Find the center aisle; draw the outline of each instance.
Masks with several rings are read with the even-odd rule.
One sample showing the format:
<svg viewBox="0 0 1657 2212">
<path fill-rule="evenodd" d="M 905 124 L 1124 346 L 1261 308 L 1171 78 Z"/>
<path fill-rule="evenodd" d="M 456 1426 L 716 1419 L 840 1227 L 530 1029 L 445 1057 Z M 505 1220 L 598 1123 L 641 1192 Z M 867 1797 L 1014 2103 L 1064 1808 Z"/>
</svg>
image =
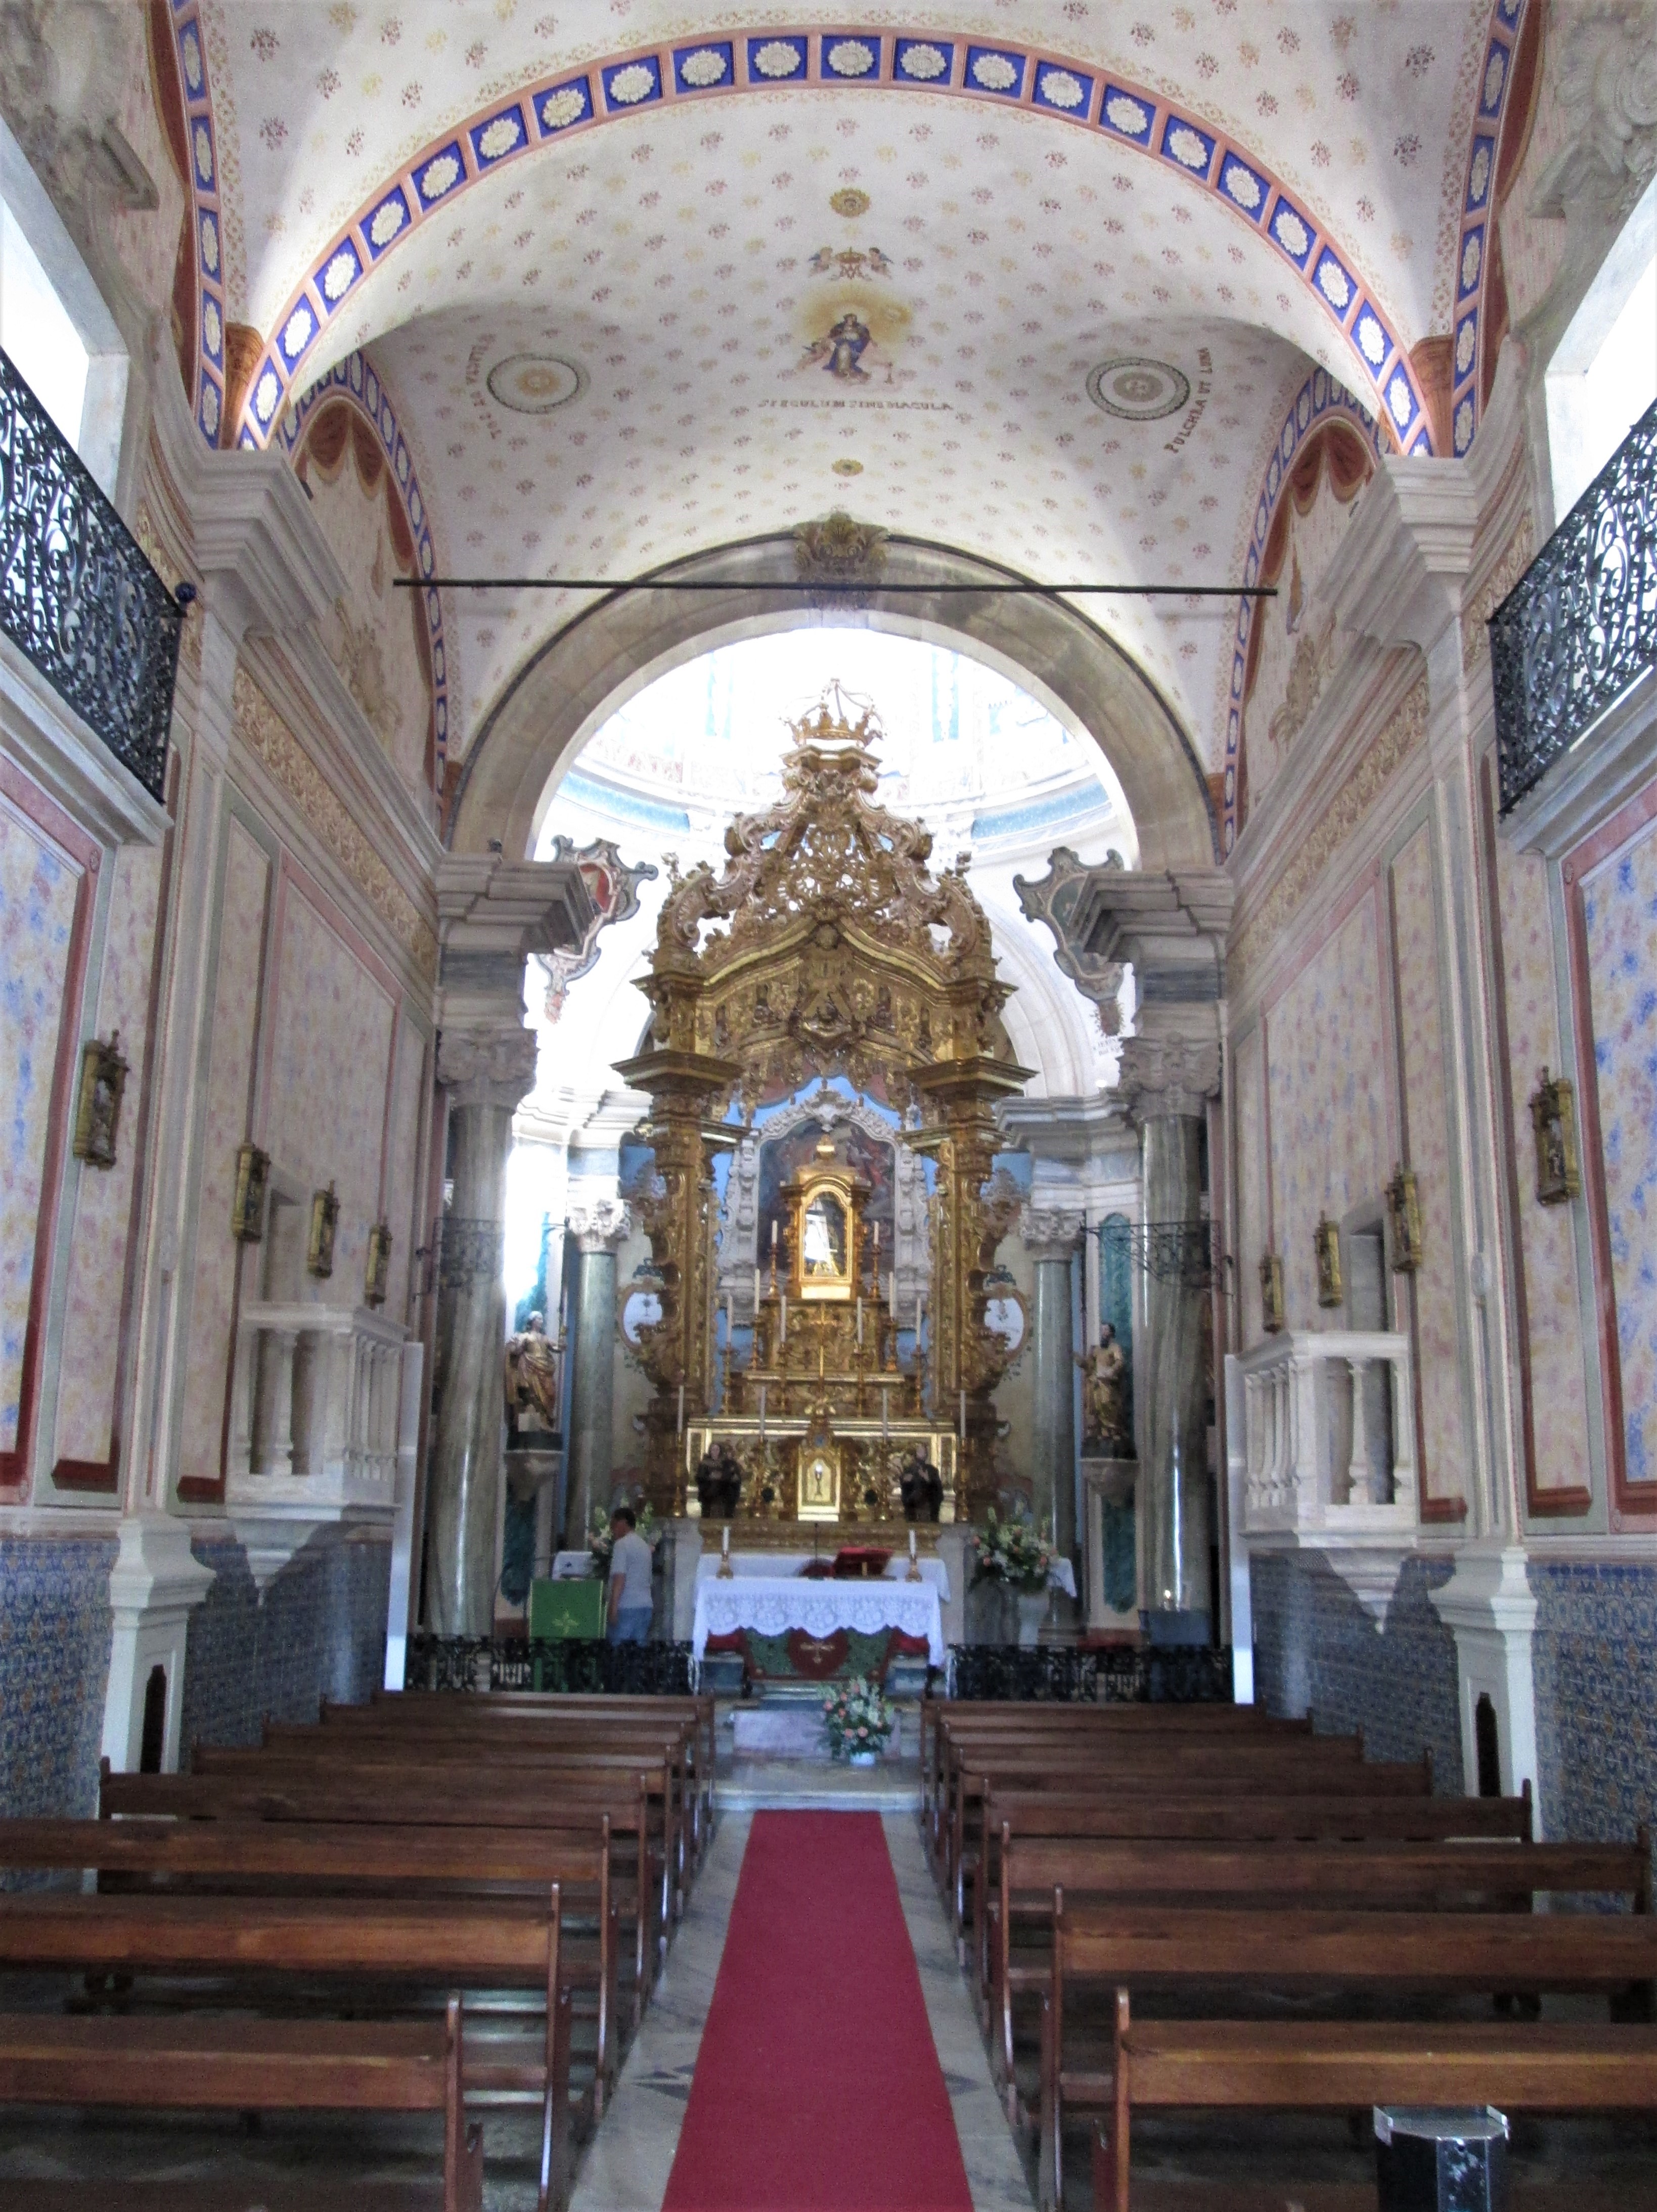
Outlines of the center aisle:
<svg viewBox="0 0 1657 2212">
<path fill-rule="evenodd" d="M 874 1814 L 766 1811 L 755 1814 L 662 2212 L 972 2212 L 972 2196 L 881 1822 Z"/>
</svg>

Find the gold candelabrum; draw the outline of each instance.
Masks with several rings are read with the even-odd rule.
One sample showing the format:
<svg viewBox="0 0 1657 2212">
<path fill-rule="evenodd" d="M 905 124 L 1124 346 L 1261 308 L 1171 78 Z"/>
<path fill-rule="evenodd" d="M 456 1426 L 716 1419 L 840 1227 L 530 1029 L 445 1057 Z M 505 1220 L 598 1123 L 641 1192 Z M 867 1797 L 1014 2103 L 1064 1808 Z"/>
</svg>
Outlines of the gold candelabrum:
<svg viewBox="0 0 1657 2212">
<path fill-rule="evenodd" d="M 777 1517 L 846 1522 L 898 1518 L 900 1463 L 918 1453 L 938 1472 L 947 1515 L 976 1513 L 993 1494 L 994 1393 L 1014 1346 L 985 1327 L 986 1279 L 1019 1204 L 1011 1182 L 992 1176 L 996 1101 L 1021 1091 L 1028 1074 L 1009 1054 L 988 924 L 965 878 L 965 856 L 936 877 L 929 872 L 930 834 L 876 805 L 878 720 L 832 687 L 819 708 L 795 725 L 782 801 L 727 830 L 728 866 L 673 876 L 644 990 L 653 1012 L 648 1048 L 616 1071 L 652 1101 L 643 1132 L 654 1159 L 630 1196 L 647 1232 L 661 1285 L 661 1320 L 641 1332 L 641 1354 L 655 1392 L 646 1419 L 649 1491 L 659 1512 L 696 1511 L 695 1468 L 722 1443 L 741 1463 L 743 1510 Z M 755 1107 L 838 1074 L 900 1112 L 893 1137 L 935 1162 L 929 1304 L 902 1316 L 882 1290 L 867 1184 L 827 1136 L 783 1188 L 783 1214 L 755 1271 L 749 1358 L 719 1349 L 715 1303 L 716 1213 L 713 1161 L 749 1133 Z"/>
</svg>

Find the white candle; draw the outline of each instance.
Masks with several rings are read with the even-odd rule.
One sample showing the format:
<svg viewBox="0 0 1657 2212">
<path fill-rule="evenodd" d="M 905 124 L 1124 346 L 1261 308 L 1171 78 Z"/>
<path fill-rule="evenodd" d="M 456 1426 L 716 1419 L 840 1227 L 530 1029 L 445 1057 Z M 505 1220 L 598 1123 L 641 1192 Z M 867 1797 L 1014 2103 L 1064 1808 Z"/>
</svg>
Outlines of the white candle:
<svg viewBox="0 0 1657 2212">
<path fill-rule="evenodd" d="M 771 1226 L 771 1243 L 772 1253 L 774 1257 L 777 1248 L 778 1222 L 774 1218 Z"/>
<path fill-rule="evenodd" d="M 877 1220 L 873 1225 L 873 1247 L 874 1260 L 874 1273 L 878 1281 L 878 1262 L 880 1246 L 880 1224 Z"/>
<path fill-rule="evenodd" d="M 788 1301 L 786 1293 L 783 1293 L 780 1301 L 780 1316 L 779 1345 L 786 1344 L 788 1321 Z"/>
<path fill-rule="evenodd" d="M 861 1349 L 863 1340 L 863 1301 L 860 1295 L 856 1300 L 856 1340 L 857 1346 Z"/>
<path fill-rule="evenodd" d="M 917 1537 L 915 1530 L 912 1527 L 908 1533 L 908 1544 L 910 1558 L 912 1565 L 917 1559 Z"/>
<path fill-rule="evenodd" d="M 889 1312 L 894 1319 L 896 1311 L 895 1291 L 895 1269 L 888 1273 L 886 1301 Z"/>
<path fill-rule="evenodd" d="M 915 1332 L 917 1354 L 918 1358 L 920 1349 L 922 1328 L 923 1303 L 922 1297 L 917 1293 L 916 1300 Z"/>
<path fill-rule="evenodd" d="M 881 1438 L 884 1444 L 888 1438 L 889 1386 L 881 1386 Z"/>
<path fill-rule="evenodd" d="M 761 1301 L 761 1270 L 757 1265 L 754 1270 L 753 1288 L 753 1303 L 755 1318 L 757 1322 Z"/>
<path fill-rule="evenodd" d="M 964 1443 L 966 1437 L 967 1395 L 966 1389 L 962 1389 L 959 1395 L 959 1435 L 960 1442 Z"/>
<path fill-rule="evenodd" d="M 758 1388 L 758 1434 L 762 1442 L 766 1438 L 766 1405 L 767 1386 L 762 1382 Z"/>
<path fill-rule="evenodd" d="M 728 1561 L 729 1553 L 730 1531 L 728 1523 L 727 1523 L 722 1532 L 722 1556 Z"/>
<path fill-rule="evenodd" d="M 685 1387 L 682 1382 L 678 1386 L 677 1401 L 677 1434 L 682 1437 L 685 1423 Z"/>
</svg>

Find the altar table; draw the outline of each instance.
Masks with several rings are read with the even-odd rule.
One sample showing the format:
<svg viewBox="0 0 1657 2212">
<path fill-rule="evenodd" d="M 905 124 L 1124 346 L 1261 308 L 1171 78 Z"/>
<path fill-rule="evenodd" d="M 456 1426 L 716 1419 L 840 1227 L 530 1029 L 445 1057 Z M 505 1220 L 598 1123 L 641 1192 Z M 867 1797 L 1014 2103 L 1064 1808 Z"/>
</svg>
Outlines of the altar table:
<svg viewBox="0 0 1657 2212">
<path fill-rule="evenodd" d="M 765 1637 L 781 1637 L 795 1629 L 823 1640 L 842 1628 L 872 1636 L 894 1628 L 912 1638 L 926 1638 L 929 1663 L 941 1668 L 947 1661 L 938 1588 L 933 1580 L 820 1580 L 787 1576 L 738 1573 L 727 1579 L 713 1575 L 697 1583 L 692 1645 L 693 1660 L 701 1662 L 710 1637 L 747 1630 Z"/>
<path fill-rule="evenodd" d="M 743 1552 L 734 1550 L 728 1557 L 733 1578 L 781 1579 L 795 1577 L 814 1557 L 808 1553 Z M 950 1596 L 949 1576 L 944 1561 L 935 1557 L 923 1557 L 917 1560 L 922 1580 L 936 1587 L 941 1605 L 947 1602 Z M 704 1550 L 697 1565 L 697 1583 L 719 1577 L 722 1554 L 716 1549 Z M 896 1551 L 886 1565 L 881 1578 L 889 1581 L 906 1579 L 910 1564 L 906 1551 Z M 832 1559 L 832 1552 L 819 1555 L 826 1562 Z"/>
</svg>

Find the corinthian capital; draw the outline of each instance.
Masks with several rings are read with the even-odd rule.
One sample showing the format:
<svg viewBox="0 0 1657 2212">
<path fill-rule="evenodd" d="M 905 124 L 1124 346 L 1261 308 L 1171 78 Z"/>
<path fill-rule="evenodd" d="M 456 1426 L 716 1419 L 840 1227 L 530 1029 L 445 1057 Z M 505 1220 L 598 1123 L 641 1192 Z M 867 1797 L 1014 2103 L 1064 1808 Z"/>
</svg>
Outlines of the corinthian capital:
<svg viewBox="0 0 1657 2212">
<path fill-rule="evenodd" d="M 1086 1216 L 1081 1208 L 1029 1203 L 1023 1210 L 1020 1224 L 1023 1243 L 1035 1261 L 1068 1261 L 1076 1247 L 1085 1226 Z"/>
<path fill-rule="evenodd" d="M 1123 1042 L 1118 1089 L 1136 1121 L 1174 1115 L 1203 1118 L 1208 1101 L 1220 1092 L 1221 1056 L 1218 1042 L 1138 1036 Z"/>
<path fill-rule="evenodd" d="M 616 1252 L 631 1231 L 631 1220 L 628 1206 L 621 1200 L 606 1197 L 571 1205 L 566 1217 L 566 1231 L 582 1253 Z"/>
<path fill-rule="evenodd" d="M 518 1024 L 487 1030 L 443 1030 L 440 1038 L 437 1064 L 438 1080 L 448 1089 L 454 1106 L 494 1106 L 513 1110 L 534 1087 L 537 1072 L 537 1036 L 534 1031 Z"/>
</svg>

